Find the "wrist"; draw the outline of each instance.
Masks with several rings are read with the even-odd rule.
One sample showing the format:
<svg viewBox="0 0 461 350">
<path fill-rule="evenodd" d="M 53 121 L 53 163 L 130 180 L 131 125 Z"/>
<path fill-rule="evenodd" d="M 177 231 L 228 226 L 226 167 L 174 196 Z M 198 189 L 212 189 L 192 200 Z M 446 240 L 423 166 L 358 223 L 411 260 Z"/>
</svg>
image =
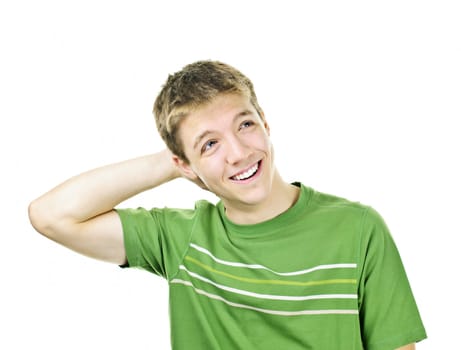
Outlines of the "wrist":
<svg viewBox="0 0 461 350">
<path fill-rule="evenodd" d="M 153 165 L 157 167 L 161 166 L 160 167 L 161 171 L 163 171 L 165 178 L 164 177 L 165 182 L 167 182 L 175 179 L 181 177 L 181 174 L 175 162 L 174 161 L 172 152 L 168 149 L 164 149 L 164 150 L 160 152 L 157 154 L 160 158 L 160 162 Z"/>
</svg>

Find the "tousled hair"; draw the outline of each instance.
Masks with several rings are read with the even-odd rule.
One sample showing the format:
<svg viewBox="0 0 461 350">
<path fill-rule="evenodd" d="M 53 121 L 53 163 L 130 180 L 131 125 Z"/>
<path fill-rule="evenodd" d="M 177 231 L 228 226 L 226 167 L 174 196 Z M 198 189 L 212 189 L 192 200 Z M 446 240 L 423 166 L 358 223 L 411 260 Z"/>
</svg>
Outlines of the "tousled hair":
<svg viewBox="0 0 461 350">
<path fill-rule="evenodd" d="M 231 66 L 221 62 L 208 60 L 206 61 L 197 61 L 186 66 L 181 70 L 169 76 L 166 82 L 163 86 L 154 103 L 153 111 L 158 131 L 169 149 L 182 160 L 189 162 L 185 154 L 183 144 L 179 138 L 178 131 L 182 120 L 194 110 L 209 103 L 220 94 L 231 93 L 241 94 L 248 97 L 260 116 L 262 116 L 262 111 L 258 103 L 252 82 L 244 75 L 239 71 Z"/>
</svg>

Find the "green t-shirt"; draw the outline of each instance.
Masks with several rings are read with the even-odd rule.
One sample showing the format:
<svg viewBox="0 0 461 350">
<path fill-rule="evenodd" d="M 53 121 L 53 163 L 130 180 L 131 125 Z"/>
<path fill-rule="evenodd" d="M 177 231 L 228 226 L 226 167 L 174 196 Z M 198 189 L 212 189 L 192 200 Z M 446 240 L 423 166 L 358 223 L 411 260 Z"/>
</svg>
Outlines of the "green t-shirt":
<svg viewBox="0 0 461 350">
<path fill-rule="evenodd" d="M 379 214 L 371 208 L 336 197 L 320 193 L 297 183 L 301 188 L 299 198 L 293 207 L 271 220 L 253 225 L 238 225 L 227 219 L 222 201 L 216 205 L 200 200 L 193 210 L 175 209 L 118 209 L 123 226 L 128 265 L 145 269 L 166 278 L 169 284 L 171 335 L 172 348 L 176 350 L 214 350 L 261 349 L 370 350 L 389 350 L 424 339 L 426 335 L 398 252 L 385 224 Z"/>
</svg>

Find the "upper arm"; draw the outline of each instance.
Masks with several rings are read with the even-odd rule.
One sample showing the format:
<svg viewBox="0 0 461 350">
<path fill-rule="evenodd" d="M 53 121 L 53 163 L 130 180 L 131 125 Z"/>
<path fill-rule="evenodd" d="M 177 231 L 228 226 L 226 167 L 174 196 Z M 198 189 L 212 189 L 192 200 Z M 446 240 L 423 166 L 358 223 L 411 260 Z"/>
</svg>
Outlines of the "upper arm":
<svg viewBox="0 0 461 350">
<path fill-rule="evenodd" d="M 75 241 L 73 242 L 75 250 L 85 255 L 98 259 L 122 265 L 126 263 L 126 254 L 124 245 L 123 230 L 120 218 L 115 210 L 112 210 L 80 224 L 76 228 Z"/>
<path fill-rule="evenodd" d="M 41 224 L 33 221 L 33 210 L 29 209 L 32 224 L 34 225 L 35 229 L 47 237 L 66 247 L 79 253 L 93 258 L 122 265 L 126 263 L 126 257 L 121 220 L 115 210 L 109 211 L 81 223 L 76 223 L 70 220 L 63 219 L 49 224 Z"/>
<path fill-rule="evenodd" d="M 359 294 L 360 314 L 362 334 L 365 347 L 370 347 L 374 344 L 386 345 L 390 348 L 396 348 L 402 344 L 407 344 L 426 338 L 426 333 L 398 250 L 382 218 L 374 211 L 370 210 L 363 222 L 361 249 L 361 265 L 359 279 Z"/>
</svg>

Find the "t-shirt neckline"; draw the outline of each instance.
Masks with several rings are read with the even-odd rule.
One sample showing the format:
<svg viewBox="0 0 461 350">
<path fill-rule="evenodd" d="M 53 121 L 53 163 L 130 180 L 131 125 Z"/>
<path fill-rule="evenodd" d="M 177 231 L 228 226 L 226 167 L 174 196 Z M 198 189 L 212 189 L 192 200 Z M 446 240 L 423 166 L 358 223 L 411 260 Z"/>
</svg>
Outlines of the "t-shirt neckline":
<svg viewBox="0 0 461 350">
<path fill-rule="evenodd" d="M 219 201 L 217 205 L 221 217 L 228 231 L 229 231 L 233 234 L 250 238 L 260 237 L 262 235 L 266 235 L 285 227 L 296 218 L 301 211 L 306 208 L 312 193 L 312 189 L 303 185 L 301 182 L 293 182 L 292 184 L 300 188 L 300 192 L 297 200 L 293 206 L 275 217 L 259 223 L 244 225 L 235 223 L 228 218 L 226 214 L 223 202 Z"/>
</svg>

